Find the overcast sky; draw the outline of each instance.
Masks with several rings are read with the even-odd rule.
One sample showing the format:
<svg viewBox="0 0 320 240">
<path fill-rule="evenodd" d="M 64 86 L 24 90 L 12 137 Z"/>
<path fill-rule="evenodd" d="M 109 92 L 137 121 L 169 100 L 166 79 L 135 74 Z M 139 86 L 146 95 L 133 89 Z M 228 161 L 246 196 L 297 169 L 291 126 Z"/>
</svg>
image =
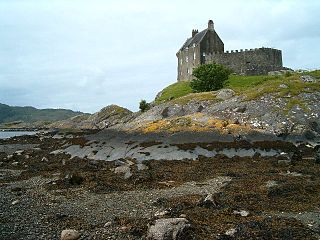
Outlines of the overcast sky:
<svg viewBox="0 0 320 240">
<path fill-rule="evenodd" d="M 194 28 L 201 30 L 207 27 L 207 22 L 210 18 L 214 21 L 216 30 L 225 45 L 225 50 L 265 47 L 273 47 L 282 50 L 284 66 L 296 69 L 309 69 L 320 68 L 320 1 L 316 0 L 248 0 L 238 1 L 226 0 L 222 1 L 206 0 L 191 1 L 183 0 L 71 0 L 0 0 L 0 103 L 22 106 L 30 105 L 39 108 L 66 108 L 88 112 L 94 112 L 110 104 L 117 104 L 137 111 L 140 99 L 152 101 L 157 92 L 176 81 L 176 53 Z"/>
</svg>

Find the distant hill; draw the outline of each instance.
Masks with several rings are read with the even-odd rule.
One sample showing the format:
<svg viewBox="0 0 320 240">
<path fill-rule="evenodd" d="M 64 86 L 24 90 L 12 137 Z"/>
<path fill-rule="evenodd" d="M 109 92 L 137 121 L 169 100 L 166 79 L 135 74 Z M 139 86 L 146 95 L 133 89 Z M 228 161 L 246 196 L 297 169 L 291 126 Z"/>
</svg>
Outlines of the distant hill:
<svg viewBox="0 0 320 240">
<path fill-rule="evenodd" d="M 70 118 L 84 113 L 80 112 L 76 112 L 71 110 L 61 109 L 37 109 L 33 107 L 22 107 L 10 106 L 0 103 L 0 124 L 12 122 L 22 122 L 26 123 L 43 122 L 51 122 L 58 121 Z"/>
</svg>

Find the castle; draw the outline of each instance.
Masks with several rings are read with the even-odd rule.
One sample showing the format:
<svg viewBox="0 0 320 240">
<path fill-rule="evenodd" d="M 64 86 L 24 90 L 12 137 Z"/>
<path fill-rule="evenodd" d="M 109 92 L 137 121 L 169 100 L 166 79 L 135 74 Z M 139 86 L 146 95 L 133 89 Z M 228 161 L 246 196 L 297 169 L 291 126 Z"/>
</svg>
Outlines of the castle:
<svg viewBox="0 0 320 240">
<path fill-rule="evenodd" d="M 214 29 L 214 24 L 212 20 L 208 20 L 208 28 L 200 32 L 197 30 L 192 30 L 192 37 L 187 39 L 176 55 L 178 59 L 178 73 L 177 80 L 180 81 L 192 80 L 192 73 L 193 69 L 202 64 L 211 63 L 215 63 L 224 65 L 230 68 L 235 73 L 241 75 L 264 75 L 271 71 L 278 71 L 283 69 L 282 58 L 282 54 L 281 50 L 270 48 L 243 49 L 232 51 L 224 51 L 224 44 Z"/>
</svg>

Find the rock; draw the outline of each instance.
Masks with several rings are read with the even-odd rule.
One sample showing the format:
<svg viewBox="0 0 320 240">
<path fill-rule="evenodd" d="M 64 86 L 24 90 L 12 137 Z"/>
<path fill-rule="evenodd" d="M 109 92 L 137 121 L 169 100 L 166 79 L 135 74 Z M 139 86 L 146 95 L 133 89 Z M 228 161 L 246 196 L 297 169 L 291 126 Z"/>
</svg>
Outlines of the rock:
<svg viewBox="0 0 320 240">
<path fill-rule="evenodd" d="M 50 155 L 55 155 L 62 154 L 64 151 L 61 149 L 60 149 L 50 152 Z"/>
<path fill-rule="evenodd" d="M 112 225 L 112 222 L 110 220 L 108 223 L 107 221 L 104 225 L 104 227 L 108 227 Z"/>
<path fill-rule="evenodd" d="M 41 162 L 48 162 L 49 160 L 45 157 L 44 156 L 41 160 Z"/>
<path fill-rule="evenodd" d="M 25 151 L 23 150 L 19 150 L 14 153 L 18 155 L 18 156 L 23 155 L 21 154 Z"/>
<path fill-rule="evenodd" d="M 243 217 L 247 217 L 249 214 L 249 212 L 244 210 L 236 211 L 237 210 L 233 211 L 234 214 L 238 214 L 242 216 Z"/>
<path fill-rule="evenodd" d="M 301 81 L 304 82 L 313 83 L 317 81 L 315 78 L 309 75 L 302 75 L 300 78 Z"/>
<path fill-rule="evenodd" d="M 232 236 L 233 237 L 237 231 L 235 228 L 232 228 L 230 229 L 225 232 L 225 235 L 230 236 Z"/>
<path fill-rule="evenodd" d="M 20 201 L 18 200 L 13 201 L 11 204 L 14 205 L 18 204 Z"/>
<path fill-rule="evenodd" d="M 191 225 L 189 224 L 187 219 L 183 218 L 170 218 L 166 219 L 160 219 L 156 220 L 155 224 L 149 227 L 147 238 L 147 239 L 152 240 L 181 240 L 188 239 L 188 229 L 190 229 Z"/>
<path fill-rule="evenodd" d="M 270 180 L 266 182 L 266 186 L 267 188 L 271 188 L 279 185 L 278 184 L 276 181 Z"/>
<path fill-rule="evenodd" d="M 282 123 L 278 123 L 277 122 L 276 127 L 274 131 L 274 134 L 279 137 L 284 137 L 288 135 L 289 131 L 288 126 L 286 122 L 280 122 Z"/>
<path fill-rule="evenodd" d="M 131 177 L 132 175 L 131 171 L 130 170 L 130 165 L 126 164 L 115 168 L 114 171 L 117 174 L 124 174 L 124 179 L 127 179 Z"/>
<path fill-rule="evenodd" d="M 148 166 L 144 165 L 146 164 L 138 163 L 137 166 L 137 170 L 139 171 L 148 170 L 149 169 Z"/>
<path fill-rule="evenodd" d="M 217 194 L 213 195 L 212 194 L 208 194 L 205 198 L 204 200 L 200 201 L 199 206 L 205 207 L 208 208 L 214 208 L 218 206 L 218 196 Z"/>
<path fill-rule="evenodd" d="M 80 235 L 78 231 L 71 229 L 65 229 L 67 230 L 63 230 L 61 233 L 61 238 L 59 239 L 64 240 L 76 240 L 80 238 Z"/>
<path fill-rule="evenodd" d="M 280 83 L 279 88 L 284 88 L 285 89 L 289 87 L 285 84 L 281 84 Z"/>
<path fill-rule="evenodd" d="M 223 89 L 219 90 L 216 96 L 217 100 L 218 99 L 226 100 L 234 96 L 235 94 L 235 92 L 231 89 Z"/>
<path fill-rule="evenodd" d="M 169 211 L 165 210 L 163 211 L 158 211 L 153 215 L 156 217 L 162 217 L 169 214 Z"/>
<path fill-rule="evenodd" d="M 243 113 L 246 111 L 247 107 L 245 106 L 238 106 L 240 107 L 235 107 L 237 108 L 233 109 L 234 112 Z"/>
</svg>

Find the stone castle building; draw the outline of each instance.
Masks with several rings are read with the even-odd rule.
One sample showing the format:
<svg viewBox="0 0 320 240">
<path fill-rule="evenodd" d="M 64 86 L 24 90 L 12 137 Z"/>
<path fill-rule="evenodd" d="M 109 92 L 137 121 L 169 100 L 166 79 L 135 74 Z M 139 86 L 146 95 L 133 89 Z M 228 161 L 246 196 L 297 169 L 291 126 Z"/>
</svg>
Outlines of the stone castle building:
<svg viewBox="0 0 320 240">
<path fill-rule="evenodd" d="M 191 38 L 188 38 L 176 55 L 178 59 L 178 72 L 177 81 L 193 80 L 192 73 L 193 69 L 202 64 L 211 63 L 215 63 L 224 65 L 230 68 L 235 73 L 241 75 L 264 75 L 271 71 L 278 71 L 283 69 L 281 50 L 270 48 L 243 49 L 232 51 L 224 51 L 224 44 L 215 30 L 213 21 L 209 19 L 208 28 L 200 32 L 197 30 L 192 30 L 192 34 Z"/>
</svg>

